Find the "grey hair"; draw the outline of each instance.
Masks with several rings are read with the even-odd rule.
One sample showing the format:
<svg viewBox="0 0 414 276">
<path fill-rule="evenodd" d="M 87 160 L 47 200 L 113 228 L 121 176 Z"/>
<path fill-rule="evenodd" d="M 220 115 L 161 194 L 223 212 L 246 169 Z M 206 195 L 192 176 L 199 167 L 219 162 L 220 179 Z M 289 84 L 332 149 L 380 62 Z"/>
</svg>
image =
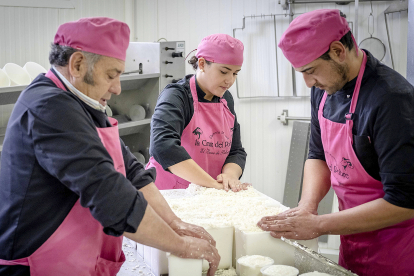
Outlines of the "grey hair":
<svg viewBox="0 0 414 276">
<path fill-rule="evenodd" d="M 49 55 L 49 61 L 51 65 L 60 66 L 65 66 L 69 64 L 69 60 L 73 53 L 77 52 L 81 52 L 85 57 L 88 65 L 88 69 L 87 73 L 84 78 L 84 81 L 89 84 L 94 85 L 93 75 L 93 71 L 95 64 L 101 59 L 101 55 L 96 54 L 84 51 L 78 50 L 68 46 L 63 46 L 56 44 L 51 43 L 51 49 Z"/>
</svg>

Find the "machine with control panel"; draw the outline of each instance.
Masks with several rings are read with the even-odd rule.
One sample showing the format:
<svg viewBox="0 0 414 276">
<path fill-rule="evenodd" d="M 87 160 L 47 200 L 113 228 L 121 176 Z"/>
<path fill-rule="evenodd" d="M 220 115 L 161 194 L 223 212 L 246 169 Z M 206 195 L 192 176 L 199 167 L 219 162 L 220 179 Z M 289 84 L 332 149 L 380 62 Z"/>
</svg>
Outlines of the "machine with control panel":
<svg viewBox="0 0 414 276">
<path fill-rule="evenodd" d="M 177 82 L 185 76 L 185 41 L 169 41 L 167 42 L 160 42 L 160 91 L 168 84 Z"/>
</svg>

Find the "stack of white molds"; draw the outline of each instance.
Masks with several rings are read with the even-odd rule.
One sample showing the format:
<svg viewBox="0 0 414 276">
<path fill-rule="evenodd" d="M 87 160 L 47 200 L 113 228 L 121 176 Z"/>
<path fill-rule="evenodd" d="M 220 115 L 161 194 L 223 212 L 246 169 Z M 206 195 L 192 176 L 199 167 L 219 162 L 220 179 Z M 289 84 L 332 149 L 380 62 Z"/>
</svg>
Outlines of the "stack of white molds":
<svg viewBox="0 0 414 276">
<path fill-rule="evenodd" d="M 275 264 L 294 265 L 293 256 L 294 248 L 280 240 L 271 237 L 269 232 L 265 232 L 255 225 L 264 216 L 276 215 L 288 209 L 277 201 L 259 192 L 252 187 L 236 193 L 202 187 L 191 183 L 186 190 L 162 190 L 161 192 L 175 214 L 184 221 L 204 227 L 213 237 L 216 241 L 216 246 L 221 257 L 219 269 L 225 269 L 236 266 L 236 259 L 245 255 L 263 255 L 274 259 Z M 151 266 L 152 271 L 155 275 L 168 274 L 168 261 L 165 252 L 145 246 L 141 250 L 139 244 L 136 252 L 143 252 L 143 257 L 146 263 Z M 317 239 L 299 242 L 317 251 Z M 203 261 L 203 270 L 208 269 L 208 263 Z"/>
</svg>

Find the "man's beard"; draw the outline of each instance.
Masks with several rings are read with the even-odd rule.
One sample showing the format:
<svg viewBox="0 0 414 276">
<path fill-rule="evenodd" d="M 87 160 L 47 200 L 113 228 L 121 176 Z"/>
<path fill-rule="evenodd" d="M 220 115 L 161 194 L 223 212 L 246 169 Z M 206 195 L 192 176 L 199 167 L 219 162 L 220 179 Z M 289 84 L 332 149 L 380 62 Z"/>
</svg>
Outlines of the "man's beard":
<svg viewBox="0 0 414 276">
<path fill-rule="evenodd" d="M 338 90 L 342 89 L 344 85 L 348 82 L 348 78 L 349 68 L 347 64 L 342 65 L 338 63 L 333 60 L 330 60 L 332 70 L 333 70 L 338 77 L 333 84 L 328 87 L 325 87 L 325 91 L 330 95 L 332 95 L 338 91 Z M 318 88 L 318 85 L 314 85 L 317 86 Z"/>
</svg>

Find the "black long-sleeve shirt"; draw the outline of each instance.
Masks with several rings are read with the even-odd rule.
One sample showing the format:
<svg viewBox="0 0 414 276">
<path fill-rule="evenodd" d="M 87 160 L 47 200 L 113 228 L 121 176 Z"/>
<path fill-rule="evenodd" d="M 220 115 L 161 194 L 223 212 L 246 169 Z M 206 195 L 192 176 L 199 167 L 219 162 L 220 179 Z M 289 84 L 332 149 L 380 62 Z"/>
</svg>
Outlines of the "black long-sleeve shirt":
<svg viewBox="0 0 414 276">
<path fill-rule="evenodd" d="M 383 182 L 385 194 L 384 199 L 388 202 L 397 206 L 414 209 L 414 88 L 407 80 L 395 71 L 381 63 L 368 52 L 368 58 L 354 115 L 353 134 L 353 148 L 364 169 L 374 178 Z M 345 124 L 345 115 L 349 110 L 356 82 L 356 77 L 333 95 L 328 95 L 323 110 L 323 117 L 332 121 Z M 316 159 L 325 160 L 318 117 L 318 110 L 324 91 L 312 86 L 311 95 L 312 112 L 311 131 L 308 159 Z"/>
<path fill-rule="evenodd" d="M 155 177 L 155 170 L 145 170 L 120 139 L 121 147 L 126 170 L 126 177 L 116 171 L 111 158 L 99 138 L 96 127 L 104 128 L 110 126 L 105 114 L 88 106 L 73 94 L 60 89 L 47 77 L 40 75 L 22 92 L 12 112 L 7 128 L 1 156 L 0 179 L 0 259 L 12 260 L 29 256 L 48 239 L 63 221 L 75 203 L 79 199 L 82 206 L 88 208 L 95 219 L 101 223 L 106 234 L 119 236 L 126 232 L 135 232 L 143 217 L 147 203 L 139 189 L 154 181 Z M 29 268 L 24 266 L 0 266 L 0 275 L 30 275 Z"/>
<path fill-rule="evenodd" d="M 191 92 L 189 81 L 193 75 L 188 75 L 176 83 L 167 85 L 160 95 L 156 105 L 153 117 L 152 115 L 150 145 L 150 153 L 161 166 L 166 170 L 171 166 L 191 158 L 187 151 L 181 145 L 181 136 L 185 128 L 190 122 L 194 112 L 193 98 Z M 244 170 L 247 155 L 242 146 L 240 132 L 240 127 L 234 109 L 234 102 L 230 92 L 226 91 L 223 96 L 226 101 L 231 112 L 235 117 L 233 137 L 230 152 L 224 164 L 231 163 L 236 163 Z M 205 94 L 196 82 L 197 93 L 199 102 L 208 103 L 218 103 L 221 99 L 214 95 L 211 101 L 204 99 Z"/>
</svg>

